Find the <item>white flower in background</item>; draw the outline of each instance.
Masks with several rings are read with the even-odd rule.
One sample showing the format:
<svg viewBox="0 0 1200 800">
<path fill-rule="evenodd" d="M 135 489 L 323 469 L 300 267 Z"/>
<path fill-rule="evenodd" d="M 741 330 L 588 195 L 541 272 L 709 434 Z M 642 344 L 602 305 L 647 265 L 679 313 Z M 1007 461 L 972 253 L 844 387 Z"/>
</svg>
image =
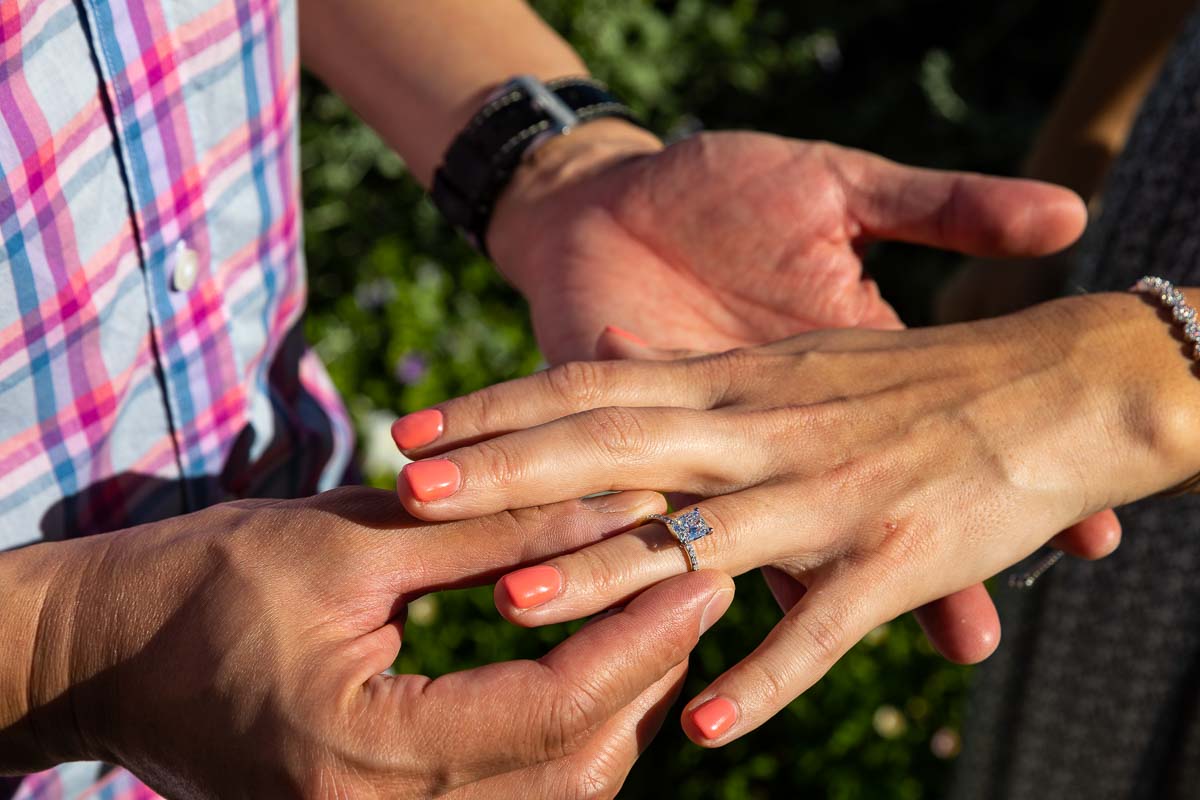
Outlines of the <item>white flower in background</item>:
<svg viewBox="0 0 1200 800">
<path fill-rule="evenodd" d="M 393 412 L 374 409 L 355 414 L 363 444 L 363 469 L 368 477 L 395 476 L 409 460 L 398 449 L 391 435 L 391 425 L 399 416 Z"/>
<path fill-rule="evenodd" d="M 903 734 L 907 728 L 907 721 L 903 713 L 893 705 L 883 705 L 875 710 L 872 721 L 873 726 L 878 735 L 886 739 L 894 739 Z"/>
<path fill-rule="evenodd" d="M 877 646 L 881 644 L 887 639 L 889 631 L 889 627 L 887 623 L 883 623 L 869 632 L 863 637 L 863 641 L 869 646 Z"/>
<path fill-rule="evenodd" d="M 409 623 L 423 626 L 431 624 L 436 620 L 438 613 L 438 598 L 434 595 L 425 595 L 411 602 L 408 607 L 408 614 L 407 619 Z"/>
</svg>

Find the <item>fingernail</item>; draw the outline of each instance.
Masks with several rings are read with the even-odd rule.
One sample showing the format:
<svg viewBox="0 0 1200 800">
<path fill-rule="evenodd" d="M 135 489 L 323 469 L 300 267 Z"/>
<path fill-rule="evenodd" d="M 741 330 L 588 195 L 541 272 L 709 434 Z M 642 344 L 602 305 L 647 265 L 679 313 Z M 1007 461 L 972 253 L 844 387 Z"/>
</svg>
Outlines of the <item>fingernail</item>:
<svg viewBox="0 0 1200 800">
<path fill-rule="evenodd" d="M 419 501 L 428 502 L 446 498 L 457 492 L 461 484 L 461 475 L 457 465 L 446 459 L 411 462 L 403 467 L 402 474 L 405 478 L 414 497 Z"/>
<path fill-rule="evenodd" d="M 643 492 L 615 492 L 586 497 L 581 500 L 583 505 L 592 511 L 604 513 L 629 513 L 649 504 L 651 496 Z"/>
<path fill-rule="evenodd" d="M 394 422 L 391 429 L 392 436 L 397 446 L 402 450 L 407 450 L 427 445 L 437 440 L 442 434 L 444 430 L 444 419 L 442 413 L 436 409 L 425 409 L 405 416 Z"/>
<path fill-rule="evenodd" d="M 522 569 L 504 576 L 500 582 L 507 593 L 511 604 L 520 609 L 528 609 L 545 603 L 557 596 L 561 588 L 562 580 L 559 571 L 554 567 L 543 565 Z"/>
<path fill-rule="evenodd" d="M 691 712 L 692 721 L 703 737 L 710 740 L 715 739 L 724 733 L 736 722 L 737 712 L 732 702 L 722 697 L 716 697 L 703 704 Z"/>
<path fill-rule="evenodd" d="M 604 330 L 640 346 L 648 346 L 647 342 L 635 334 L 613 325 L 607 325 Z"/>
<path fill-rule="evenodd" d="M 700 634 L 702 635 L 706 632 L 721 618 L 731 605 L 734 594 L 732 589 L 723 589 L 715 594 L 710 600 L 702 613 L 700 625 Z"/>
</svg>

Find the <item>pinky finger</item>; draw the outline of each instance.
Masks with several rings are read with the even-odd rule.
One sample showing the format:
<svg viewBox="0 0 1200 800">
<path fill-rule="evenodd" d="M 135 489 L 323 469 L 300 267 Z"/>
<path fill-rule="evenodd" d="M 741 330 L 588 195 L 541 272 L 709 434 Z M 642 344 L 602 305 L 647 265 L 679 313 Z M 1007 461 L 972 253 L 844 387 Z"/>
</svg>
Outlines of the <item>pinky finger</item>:
<svg viewBox="0 0 1200 800">
<path fill-rule="evenodd" d="M 955 663 L 972 664 L 985 660 L 994 652 L 999 643 L 1001 630 L 999 616 L 987 590 L 981 583 L 916 608 L 913 613 L 930 643 L 942 656 Z M 761 570 L 765 581 L 780 607 L 785 613 L 797 604 L 807 591 L 800 581 L 773 567 L 765 566 Z"/>
<path fill-rule="evenodd" d="M 818 681 L 858 640 L 879 624 L 898 615 L 904 608 L 892 608 L 887 592 L 876 575 L 868 579 L 867 570 L 826 576 L 813 582 L 805 593 L 753 652 L 713 682 L 705 691 L 688 703 L 682 715 L 682 727 L 694 742 L 706 747 L 721 746 L 757 728 Z"/>
<path fill-rule="evenodd" d="M 1113 510 L 1105 510 L 1086 518 L 1055 536 L 1048 545 L 1076 557 L 1088 560 L 1097 560 L 1111 555 L 1121 543 L 1122 529 L 1119 520 Z"/>
<path fill-rule="evenodd" d="M 913 613 L 930 643 L 943 657 L 957 664 L 975 664 L 988 658 L 998 647 L 1001 633 L 999 615 L 984 584 L 977 584 L 915 609 Z"/>
</svg>

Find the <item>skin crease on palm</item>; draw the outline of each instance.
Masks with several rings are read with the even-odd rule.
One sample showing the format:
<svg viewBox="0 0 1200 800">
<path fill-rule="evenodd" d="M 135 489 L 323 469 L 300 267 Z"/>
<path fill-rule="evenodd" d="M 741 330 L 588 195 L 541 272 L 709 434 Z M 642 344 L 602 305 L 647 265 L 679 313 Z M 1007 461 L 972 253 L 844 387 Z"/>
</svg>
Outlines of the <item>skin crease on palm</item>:
<svg viewBox="0 0 1200 800">
<path fill-rule="evenodd" d="M 1022 258 L 1052 253 L 1072 243 L 1083 229 L 1087 213 L 1074 193 L 1038 182 L 909 168 L 861 151 L 752 133 L 704 134 L 661 150 L 657 140 L 625 123 L 603 120 L 555 141 L 518 175 L 498 206 L 489 242 L 501 268 L 529 298 L 538 339 L 551 362 L 594 357 L 623 357 L 630 343 L 599 333 L 611 324 L 635 333 L 671 354 L 722 351 L 816 329 L 846 327 L 897 329 L 903 324 L 864 272 L 861 255 L 869 241 L 895 239 L 995 258 Z M 972 664 L 992 654 L 1000 639 L 1000 619 L 981 584 L 931 604 L 916 613 L 936 648 L 953 661 Z M 1054 544 L 1080 557 L 1099 557 L 1115 548 L 1121 528 L 1110 510 L 1065 532 Z M 767 580 L 780 603 L 800 591 L 777 578 Z"/>
</svg>

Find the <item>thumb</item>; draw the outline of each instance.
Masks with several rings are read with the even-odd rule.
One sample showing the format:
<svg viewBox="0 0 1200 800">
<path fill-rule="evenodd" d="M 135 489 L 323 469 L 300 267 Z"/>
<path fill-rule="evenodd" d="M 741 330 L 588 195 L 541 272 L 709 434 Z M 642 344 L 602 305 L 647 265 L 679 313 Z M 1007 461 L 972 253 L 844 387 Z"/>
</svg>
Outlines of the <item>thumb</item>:
<svg viewBox="0 0 1200 800">
<path fill-rule="evenodd" d="M 642 361 L 672 361 L 678 359 L 693 359 L 697 356 L 706 355 L 703 350 L 694 350 L 657 348 L 635 333 L 613 325 L 606 325 L 596 340 L 595 355 L 597 361 L 621 361 L 625 359 L 636 359 Z"/>
<path fill-rule="evenodd" d="M 639 335 L 614 325 L 607 325 L 598 337 L 595 347 L 595 359 L 600 360 L 623 360 L 627 359 L 648 360 L 672 360 L 695 357 L 705 355 L 705 351 L 682 349 L 670 349 L 654 347 Z"/>
<path fill-rule="evenodd" d="M 895 240 L 950 250 L 981 257 L 1000 258 L 1042 256 L 1062 250 L 1080 238 L 1087 221 L 1087 209 L 1080 196 L 1067 189 L 1038 181 L 992 177 L 979 174 L 912 168 L 861 151 L 838 149 L 832 162 L 845 188 L 848 215 L 862 226 L 862 233 L 869 238 Z"/>
</svg>

